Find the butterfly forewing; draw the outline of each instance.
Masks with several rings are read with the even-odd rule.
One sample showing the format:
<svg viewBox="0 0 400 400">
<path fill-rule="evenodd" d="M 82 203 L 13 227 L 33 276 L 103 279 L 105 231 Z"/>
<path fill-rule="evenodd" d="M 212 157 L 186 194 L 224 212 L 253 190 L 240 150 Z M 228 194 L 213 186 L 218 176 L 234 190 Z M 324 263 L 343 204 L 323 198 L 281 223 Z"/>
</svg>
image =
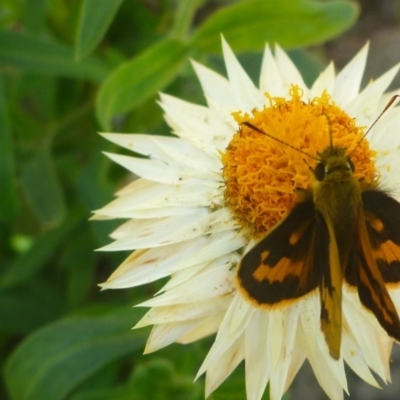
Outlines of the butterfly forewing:
<svg viewBox="0 0 400 400">
<path fill-rule="evenodd" d="M 317 254 L 320 253 L 317 258 L 316 266 L 322 273 L 322 277 L 320 283 L 320 292 L 321 312 L 320 317 L 321 325 L 321 329 L 325 337 L 330 353 L 333 358 L 338 359 L 340 355 L 342 320 L 342 282 L 343 280 L 338 247 L 336 240 L 332 221 L 327 217 L 324 218 L 321 213 L 316 212 L 316 228 L 318 240 L 320 244 L 317 248 Z"/>
<path fill-rule="evenodd" d="M 315 209 L 312 200 L 308 200 L 296 205 L 288 215 L 275 227 L 254 247 L 244 256 L 238 269 L 237 278 L 238 288 L 244 296 L 257 307 L 268 309 L 274 306 L 278 306 L 293 301 L 317 288 L 321 278 L 320 272 L 316 270 L 314 260 L 317 237 L 315 229 Z"/>
</svg>

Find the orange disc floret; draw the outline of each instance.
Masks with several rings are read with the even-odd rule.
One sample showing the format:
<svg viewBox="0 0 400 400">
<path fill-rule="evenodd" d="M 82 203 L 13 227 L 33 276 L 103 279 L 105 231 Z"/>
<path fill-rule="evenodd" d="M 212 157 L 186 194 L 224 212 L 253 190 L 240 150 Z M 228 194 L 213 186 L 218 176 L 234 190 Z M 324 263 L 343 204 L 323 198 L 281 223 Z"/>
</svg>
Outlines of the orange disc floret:
<svg viewBox="0 0 400 400">
<path fill-rule="evenodd" d="M 357 126 L 355 120 L 332 102 L 330 97 L 326 92 L 308 102 L 302 100 L 303 92 L 296 86 L 292 86 L 289 99 L 267 95 L 269 105 L 260 110 L 255 110 L 250 114 L 237 112 L 233 114 L 240 127 L 233 137 L 222 157 L 225 186 L 225 202 L 242 226 L 249 227 L 253 235 L 257 236 L 265 233 L 285 216 L 299 199 L 296 193 L 299 189 L 312 190 L 315 179 L 310 169 L 316 165 L 315 157 L 332 142 L 335 146 L 346 147 L 356 168 L 355 177 L 363 178 L 362 183 L 370 186 L 375 179 L 376 171 L 372 160 L 374 154 L 369 148 L 367 140 L 361 140 L 365 129 Z M 261 130 L 264 134 L 242 123 L 247 122 Z"/>
</svg>

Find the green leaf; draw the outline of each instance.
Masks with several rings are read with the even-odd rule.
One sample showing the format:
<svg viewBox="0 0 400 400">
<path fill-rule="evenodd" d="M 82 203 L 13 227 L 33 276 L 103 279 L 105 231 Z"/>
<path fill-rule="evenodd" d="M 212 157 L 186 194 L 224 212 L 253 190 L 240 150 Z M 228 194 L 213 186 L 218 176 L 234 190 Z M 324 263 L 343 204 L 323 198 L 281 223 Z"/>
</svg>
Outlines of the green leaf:
<svg viewBox="0 0 400 400">
<path fill-rule="evenodd" d="M 112 361 L 129 354 L 143 347 L 147 334 L 147 330 L 131 331 L 131 324 L 144 312 L 130 309 L 109 316 L 81 317 L 68 318 L 52 324 L 37 331 L 26 339 L 11 356 L 5 366 L 5 380 L 10 396 L 14 400 L 29 400 L 46 399 L 57 400 L 66 399 L 69 393 L 87 379 Z"/>
<path fill-rule="evenodd" d="M 178 375 L 173 365 L 168 359 L 158 359 L 154 359 L 145 364 L 143 363 L 137 366 L 132 377 L 132 385 L 135 390 L 132 397 L 137 400 L 148 400 L 150 392 L 151 394 L 151 400 L 165 400 L 169 399 L 180 400 L 193 400 L 201 398 L 200 393 L 202 391 L 198 383 L 193 383 L 193 377 Z"/>
<path fill-rule="evenodd" d="M 59 228 L 45 233 L 38 237 L 30 249 L 24 253 L 19 257 L 14 259 L 8 269 L 1 278 L 0 283 L 0 288 L 8 288 L 19 285 L 28 281 L 40 271 L 44 267 L 46 262 L 54 255 L 58 248 L 65 239 L 77 225 L 77 224 L 81 219 L 81 215 L 70 213 L 66 219 L 64 224 Z"/>
<path fill-rule="evenodd" d="M 197 10 L 206 1 L 202 0 L 184 0 L 186 1 L 177 2 L 173 25 L 171 28 L 171 36 L 184 39 L 189 31 Z"/>
<path fill-rule="evenodd" d="M 12 139 L 10 122 L 3 84 L 3 79 L 0 74 L 0 185 L 1 189 L 0 202 L 0 219 L 4 221 L 10 221 L 18 214 L 19 204 L 16 186 L 15 159 L 14 149 Z"/>
<path fill-rule="evenodd" d="M 4 290 L 0 290 L 0 310 L 1 320 L 0 329 L 1 333 L 18 334 L 18 335 L 27 334 L 44 324 L 59 317 L 62 312 L 65 312 L 63 304 L 62 294 L 59 289 L 51 282 L 45 282 L 38 279 L 31 279 L 26 285 L 11 289 Z"/>
<path fill-rule="evenodd" d="M 75 61 L 72 49 L 49 38 L 35 37 L 21 32 L 7 31 L 0 31 L 0 63 L 7 64 L 28 71 L 42 74 L 57 75 L 85 79 L 96 82 L 101 82 L 105 77 L 107 73 L 107 68 L 99 61 L 95 59 L 87 59 L 80 62 Z"/>
<path fill-rule="evenodd" d="M 23 14 L 24 27 L 31 32 L 35 34 L 42 30 L 44 23 L 45 19 L 46 7 L 47 0 L 25 0 L 24 15 Z"/>
<path fill-rule="evenodd" d="M 81 229 L 68 240 L 60 260 L 60 264 L 67 272 L 66 284 L 67 298 L 68 305 L 75 307 L 81 303 L 89 293 L 89 290 L 93 288 L 95 279 L 93 275 L 95 270 L 97 255 L 93 250 L 95 246 L 91 237 L 91 232 L 87 229 Z"/>
<path fill-rule="evenodd" d="M 51 228 L 59 225 L 65 215 L 66 207 L 61 185 L 59 182 L 52 157 L 47 146 L 43 146 L 27 163 L 22 170 L 21 183 L 29 203 L 42 225 L 46 228 Z"/>
<path fill-rule="evenodd" d="M 170 83 L 176 76 L 186 58 L 188 49 L 184 43 L 178 40 L 172 39 L 165 39 L 151 47 L 133 59 L 124 63 L 111 73 L 100 89 L 99 95 L 97 99 L 97 115 L 103 129 L 109 129 L 110 125 L 110 119 L 116 115 L 131 110 L 150 98 Z"/>
<path fill-rule="evenodd" d="M 101 40 L 112 22 L 123 0 L 83 0 L 81 7 L 77 35 L 75 53 L 75 57 L 79 59 L 86 56 L 91 53 Z"/>
<path fill-rule="evenodd" d="M 284 47 L 290 47 L 310 45 L 320 43 L 336 36 L 348 28 L 355 22 L 358 12 L 358 5 L 352 2 L 338 0 L 323 3 L 309 0 L 282 0 L 278 1 L 258 0 L 248 0 L 239 2 L 224 8 L 215 13 L 200 26 L 193 36 L 193 45 L 202 51 L 214 53 L 220 53 L 220 34 L 223 34 L 230 45 L 236 52 L 255 51 L 261 51 L 267 41 L 272 44 L 277 43 Z"/>
</svg>

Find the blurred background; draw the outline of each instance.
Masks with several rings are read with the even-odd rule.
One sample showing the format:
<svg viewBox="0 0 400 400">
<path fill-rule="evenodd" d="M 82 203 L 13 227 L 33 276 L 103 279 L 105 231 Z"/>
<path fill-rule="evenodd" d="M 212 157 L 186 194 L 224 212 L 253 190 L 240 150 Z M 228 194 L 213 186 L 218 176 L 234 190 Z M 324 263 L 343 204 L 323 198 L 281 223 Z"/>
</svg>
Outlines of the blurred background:
<svg viewBox="0 0 400 400">
<path fill-rule="evenodd" d="M 0 360 L 2 367 L 0 398 L 15 400 L 126 400 L 199 400 L 204 398 L 204 381 L 192 381 L 213 341 L 212 337 L 187 346 L 174 345 L 150 355 L 142 355 L 149 329 L 130 330 L 146 310 L 131 307 L 153 295 L 165 282 L 119 291 L 100 291 L 97 284 L 106 280 L 129 253 L 103 253 L 93 251 L 109 242 L 108 234 L 122 221 L 89 221 L 92 211 L 105 205 L 129 178 L 126 171 L 110 162 L 101 152 L 106 151 L 122 152 L 100 137 L 97 132 L 136 132 L 170 135 L 157 102 L 157 92 L 162 91 L 195 103 L 206 104 L 189 61 L 190 57 L 225 75 L 221 56 L 220 33 L 224 35 L 253 79 L 257 84 L 264 42 L 278 43 L 287 50 L 309 85 L 331 58 L 340 70 L 369 39 L 371 46 L 365 81 L 375 78 L 400 61 L 400 4 L 398 0 L 331 1 L 279 0 L 0 0 Z M 398 399 L 400 391 L 400 354 L 395 348 L 392 366 L 393 384 L 379 389 L 372 388 L 349 373 L 351 399 L 373 400 Z M 285 399 L 326 399 L 307 364 L 296 379 Z M 244 372 L 241 366 L 209 399 L 244 400 Z M 392 89 L 400 87 L 398 76 Z"/>
</svg>

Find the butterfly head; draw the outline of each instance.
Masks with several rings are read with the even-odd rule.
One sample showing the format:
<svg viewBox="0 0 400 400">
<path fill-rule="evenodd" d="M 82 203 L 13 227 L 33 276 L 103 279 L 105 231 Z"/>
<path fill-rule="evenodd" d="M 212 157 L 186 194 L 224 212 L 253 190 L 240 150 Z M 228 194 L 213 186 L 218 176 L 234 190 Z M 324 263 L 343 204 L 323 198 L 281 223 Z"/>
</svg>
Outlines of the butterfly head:
<svg viewBox="0 0 400 400">
<path fill-rule="evenodd" d="M 352 176 L 355 170 L 354 164 L 346 153 L 346 149 L 341 147 L 335 146 L 331 146 L 333 147 L 328 147 L 318 154 L 318 158 L 319 160 L 316 166 L 313 170 L 315 177 L 319 182 L 326 181 L 336 181 L 345 179 L 350 176 Z"/>
</svg>

